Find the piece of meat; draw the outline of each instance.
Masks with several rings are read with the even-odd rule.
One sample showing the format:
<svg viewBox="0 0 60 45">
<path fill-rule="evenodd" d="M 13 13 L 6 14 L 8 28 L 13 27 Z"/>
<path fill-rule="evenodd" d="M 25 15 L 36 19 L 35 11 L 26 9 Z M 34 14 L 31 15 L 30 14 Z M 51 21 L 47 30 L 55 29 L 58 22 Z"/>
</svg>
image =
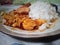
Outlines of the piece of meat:
<svg viewBox="0 0 60 45">
<path fill-rule="evenodd" d="M 46 22 L 46 20 L 40 19 L 36 19 L 35 21 L 37 25 L 37 26 L 41 26 L 42 24 Z"/>
<path fill-rule="evenodd" d="M 24 6 L 19 8 L 15 11 L 18 13 L 24 15 L 28 15 L 30 10 L 29 7 Z"/>
<path fill-rule="evenodd" d="M 4 18 L 6 20 L 5 24 L 10 26 L 13 22 L 13 20 L 16 18 L 14 16 L 7 14 L 5 14 L 1 17 Z"/>
<path fill-rule="evenodd" d="M 10 11 L 9 14 L 11 15 L 15 15 L 16 11 L 17 10 L 12 10 L 14 11 Z"/>
<path fill-rule="evenodd" d="M 20 14 L 24 15 L 28 15 L 30 10 L 29 6 L 32 4 L 28 3 L 24 5 L 23 5 L 13 12 L 15 12 L 15 14 L 19 14 L 20 16 Z"/>
<path fill-rule="evenodd" d="M 7 14 L 5 14 L 1 17 L 8 20 L 10 19 L 14 19 L 15 17 L 13 15 Z"/>
<path fill-rule="evenodd" d="M 26 30 L 30 30 L 34 29 L 34 28 L 36 25 L 35 21 L 34 21 L 30 19 L 25 19 L 23 22 L 23 28 Z"/>
<path fill-rule="evenodd" d="M 20 27 L 20 25 L 22 22 L 22 21 L 19 17 L 17 19 L 16 17 L 13 21 L 15 22 L 11 25 L 14 27 Z"/>
</svg>

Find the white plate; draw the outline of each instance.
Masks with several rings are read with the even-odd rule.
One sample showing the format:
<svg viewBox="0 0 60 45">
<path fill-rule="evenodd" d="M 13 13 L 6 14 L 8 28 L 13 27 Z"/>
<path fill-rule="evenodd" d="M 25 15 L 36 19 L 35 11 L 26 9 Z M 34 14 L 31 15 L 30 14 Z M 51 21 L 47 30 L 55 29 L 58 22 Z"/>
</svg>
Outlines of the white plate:
<svg viewBox="0 0 60 45">
<path fill-rule="evenodd" d="M 60 18 L 56 21 L 56 25 L 49 29 L 47 29 L 43 32 L 38 31 L 40 30 L 32 31 L 26 31 L 19 29 L 11 29 L 13 28 L 2 24 L 0 24 L 0 31 L 1 31 L 10 35 L 21 37 L 26 38 L 33 38 L 40 37 L 49 36 L 53 35 L 60 34 L 60 26 L 59 28 L 60 24 Z M 7 12 L 17 8 L 20 6 L 13 6 L 15 7 L 11 6 L 7 8 L 7 6 L 5 6 L 6 7 L 4 8 L 9 10 L 6 10 Z M 1 9 L 3 9 L 4 7 L 4 6 L 1 6 L 0 10 Z"/>
</svg>

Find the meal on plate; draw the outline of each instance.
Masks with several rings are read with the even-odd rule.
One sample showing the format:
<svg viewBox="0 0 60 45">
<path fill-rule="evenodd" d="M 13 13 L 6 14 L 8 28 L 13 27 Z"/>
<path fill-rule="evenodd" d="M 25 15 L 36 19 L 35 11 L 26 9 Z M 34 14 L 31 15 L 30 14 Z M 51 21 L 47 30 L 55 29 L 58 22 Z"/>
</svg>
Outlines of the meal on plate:
<svg viewBox="0 0 60 45">
<path fill-rule="evenodd" d="M 7 13 L 4 13 L 2 17 L 4 19 L 5 19 L 4 25 L 10 26 L 16 28 L 18 28 L 24 30 L 43 30 L 48 29 L 52 27 L 52 25 L 55 25 L 54 21 L 55 22 L 57 20 L 58 16 L 58 12 L 57 14 L 56 11 L 55 7 L 51 6 L 49 3 L 43 2 L 36 2 L 32 4 L 30 3 L 26 3 L 28 4 L 22 5 L 22 6 Z"/>
</svg>

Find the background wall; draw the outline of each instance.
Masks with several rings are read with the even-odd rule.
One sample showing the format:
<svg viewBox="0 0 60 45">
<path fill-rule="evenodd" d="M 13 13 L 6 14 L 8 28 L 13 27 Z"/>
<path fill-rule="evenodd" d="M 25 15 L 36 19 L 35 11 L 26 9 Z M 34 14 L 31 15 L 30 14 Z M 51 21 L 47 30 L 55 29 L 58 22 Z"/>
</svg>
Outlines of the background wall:
<svg viewBox="0 0 60 45">
<path fill-rule="evenodd" d="M 39 1 L 37 0 L 0 0 L 0 4 L 23 4 L 29 2 L 34 3 L 32 2 Z M 60 4 L 60 0 L 39 0 L 40 1 L 48 2 L 51 3 L 56 4 Z"/>
<path fill-rule="evenodd" d="M 31 2 L 32 3 L 36 1 L 39 1 L 37 0 L 13 0 L 13 4 L 20 4 L 20 2 L 23 3 Z M 49 2 L 49 3 L 60 4 L 60 0 L 38 0 L 40 1 Z"/>
</svg>

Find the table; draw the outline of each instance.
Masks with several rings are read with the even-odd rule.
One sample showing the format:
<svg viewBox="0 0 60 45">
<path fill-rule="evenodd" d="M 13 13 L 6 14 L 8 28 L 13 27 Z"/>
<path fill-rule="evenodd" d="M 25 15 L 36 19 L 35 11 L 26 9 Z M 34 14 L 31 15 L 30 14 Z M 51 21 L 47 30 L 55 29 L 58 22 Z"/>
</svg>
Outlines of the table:
<svg viewBox="0 0 60 45">
<path fill-rule="evenodd" d="M 14 37 L 14 36 L 7 35 L 1 32 L 0 32 L 0 45 L 60 45 L 60 34 L 59 35 L 55 35 L 55 36 L 50 36 L 50 41 L 48 41 L 49 40 L 49 37 L 46 38 L 45 36 L 43 40 L 45 39 L 45 41 L 42 41 L 42 39 L 41 38 L 36 38 L 36 39 L 25 39 L 25 38 Z M 54 39 L 54 40 L 51 40 L 51 39 Z M 52 37 L 52 38 L 51 37 Z M 54 37 L 54 38 L 53 38 Z M 39 40 L 38 39 L 39 39 Z M 46 40 L 47 39 L 47 40 Z"/>
</svg>

